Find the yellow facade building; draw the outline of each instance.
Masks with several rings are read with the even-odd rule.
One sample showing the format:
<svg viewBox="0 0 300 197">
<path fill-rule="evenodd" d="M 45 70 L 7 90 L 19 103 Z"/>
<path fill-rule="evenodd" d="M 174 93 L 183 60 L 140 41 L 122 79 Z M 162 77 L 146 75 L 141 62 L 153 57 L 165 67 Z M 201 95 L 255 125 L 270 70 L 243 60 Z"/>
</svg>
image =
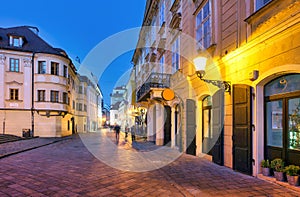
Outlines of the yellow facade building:
<svg viewBox="0 0 300 197">
<path fill-rule="evenodd" d="M 300 105 L 300 61 L 299 57 L 300 51 L 299 45 L 300 35 L 299 14 L 300 2 L 295 0 L 282 1 L 278 0 L 254 0 L 246 1 L 220 0 L 163 1 L 147 0 L 143 23 L 144 26 L 151 26 L 141 30 L 139 41 L 133 57 L 134 69 L 139 77 L 136 82 L 137 92 L 137 106 L 143 106 L 147 108 L 147 119 L 148 139 L 159 145 L 167 145 L 197 156 L 203 156 L 220 165 L 224 165 L 241 172 L 255 176 L 261 172 L 260 163 L 262 159 L 282 158 L 288 164 L 295 164 L 300 165 L 300 115 L 299 111 Z M 171 100 L 164 98 L 162 93 L 168 89 L 174 90 L 175 98 Z M 198 57 L 205 57 L 203 72 L 196 69 Z"/>
</svg>

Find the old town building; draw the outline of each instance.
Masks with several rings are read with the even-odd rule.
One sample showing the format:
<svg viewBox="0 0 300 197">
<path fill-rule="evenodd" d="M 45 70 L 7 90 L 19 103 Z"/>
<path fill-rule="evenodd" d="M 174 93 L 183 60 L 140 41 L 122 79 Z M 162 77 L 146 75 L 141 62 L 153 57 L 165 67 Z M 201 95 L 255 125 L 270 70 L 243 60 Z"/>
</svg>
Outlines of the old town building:
<svg viewBox="0 0 300 197">
<path fill-rule="evenodd" d="M 260 160 L 267 159 L 282 158 L 288 164 L 300 164 L 299 130 L 300 126 L 299 116 L 300 94 L 299 83 L 300 77 L 299 40 L 300 36 L 299 15 L 300 2 L 295 0 L 282 1 L 278 0 L 252 0 L 246 1 L 224 0 L 193 0 L 188 1 L 176 0 L 169 1 L 163 0 L 147 0 L 143 23 L 136 49 L 132 58 L 136 75 L 137 98 L 135 106 L 147 108 L 147 138 L 159 145 L 167 145 L 197 156 L 203 156 L 220 165 L 224 165 L 241 172 L 256 176 L 260 171 Z M 195 69 L 199 66 L 205 66 L 201 69 Z"/>
<path fill-rule="evenodd" d="M 80 129 L 82 123 L 78 120 L 77 109 L 75 108 L 78 98 L 78 86 L 85 80 L 81 80 L 72 61 L 65 51 L 58 48 L 54 48 L 38 36 L 39 31 L 36 27 L 24 26 L 19 27 L 5 28 L 0 28 L 0 118 L 3 126 L 2 131 L 3 134 L 12 134 L 20 136 L 24 135 L 46 137 L 59 137 L 69 135 L 76 132 L 79 127 Z M 97 128 L 97 118 L 93 118 L 91 125 L 92 129 Z M 98 111 L 96 104 L 92 109 Z M 99 102 L 93 97 L 94 103 Z M 100 92 L 99 88 L 95 91 Z"/>
</svg>

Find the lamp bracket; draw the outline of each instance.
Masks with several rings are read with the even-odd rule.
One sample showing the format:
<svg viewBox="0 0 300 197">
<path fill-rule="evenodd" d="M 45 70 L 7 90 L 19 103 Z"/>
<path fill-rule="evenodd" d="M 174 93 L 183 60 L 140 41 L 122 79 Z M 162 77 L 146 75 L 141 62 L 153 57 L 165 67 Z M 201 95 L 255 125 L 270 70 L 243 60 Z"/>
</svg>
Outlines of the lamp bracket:
<svg viewBox="0 0 300 197">
<path fill-rule="evenodd" d="M 205 79 L 203 78 L 205 73 L 203 72 L 198 71 L 197 74 L 198 77 L 203 81 L 207 83 L 209 83 L 220 88 L 220 89 L 224 89 L 225 92 L 229 92 L 230 94 L 231 90 L 231 83 L 230 81 L 214 80 Z"/>
</svg>

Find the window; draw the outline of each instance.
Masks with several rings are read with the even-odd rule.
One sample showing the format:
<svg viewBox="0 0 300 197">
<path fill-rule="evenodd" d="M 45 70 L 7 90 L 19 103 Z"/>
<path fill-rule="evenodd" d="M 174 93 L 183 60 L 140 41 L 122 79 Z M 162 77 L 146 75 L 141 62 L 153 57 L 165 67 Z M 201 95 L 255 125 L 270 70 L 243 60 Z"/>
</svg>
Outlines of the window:
<svg viewBox="0 0 300 197">
<path fill-rule="evenodd" d="M 274 159 L 276 155 L 280 154 L 285 162 L 296 165 L 300 165 L 300 96 L 300 90 L 299 86 L 300 78 L 300 74 L 292 74 L 288 75 L 282 76 L 270 82 L 264 87 L 265 101 L 265 151 L 266 159 Z"/>
<path fill-rule="evenodd" d="M 21 47 L 23 43 L 23 38 L 21 37 L 14 36 L 10 36 L 10 44 L 9 42 L 10 46 L 17 47 Z"/>
<path fill-rule="evenodd" d="M 58 102 L 59 93 L 60 92 L 51 90 L 51 100 L 49 101 L 54 102 Z"/>
<path fill-rule="evenodd" d="M 84 105 L 84 111 L 87 112 L 87 105 Z"/>
<path fill-rule="evenodd" d="M 55 62 L 51 62 L 51 74 L 54 75 L 59 75 L 59 64 Z"/>
<path fill-rule="evenodd" d="M 207 1 L 204 5 L 203 7 L 197 15 L 196 18 L 196 37 L 197 43 L 199 48 L 203 49 L 207 49 L 211 44 L 211 33 L 212 35 L 211 28 L 211 14 L 210 1 Z"/>
<path fill-rule="evenodd" d="M 15 72 L 19 72 L 19 59 L 10 58 L 10 66 L 9 71 Z"/>
<path fill-rule="evenodd" d="M 45 90 L 38 90 L 38 101 L 45 101 Z"/>
<path fill-rule="evenodd" d="M 160 72 L 163 73 L 164 73 L 164 54 L 160 59 Z"/>
<path fill-rule="evenodd" d="M 38 64 L 38 74 L 45 74 L 46 72 L 46 61 L 39 61 Z"/>
<path fill-rule="evenodd" d="M 165 1 L 164 0 L 161 2 L 160 9 L 160 15 L 159 13 L 160 19 L 160 25 L 161 27 L 164 21 L 165 23 Z"/>
<path fill-rule="evenodd" d="M 273 0 L 256 0 L 256 10 L 258 10 L 267 4 L 271 1 Z"/>
<path fill-rule="evenodd" d="M 72 108 L 75 109 L 75 101 L 73 99 L 73 104 Z"/>
<path fill-rule="evenodd" d="M 180 55 L 179 48 L 179 38 L 177 38 L 174 42 L 172 46 L 172 73 L 175 73 L 179 68 L 179 53 Z"/>
<path fill-rule="evenodd" d="M 83 94 L 83 90 L 82 86 L 79 86 L 78 92 L 79 94 Z"/>
<path fill-rule="evenodd" d="M 68 68 L 65 64 L 63 70 L 63 75 L 66 79 L 68 75 L 67 68 L 68 70 Z"/>
<path fill-rule="evenodd" d="M 78 105 L 78 110 L 81 111 L 82 111 L 82 104 L 80 102 Z"/>
<path fill-rule="evenodd" d="M 10 89 L 10 100 L 19 100 L 19 93 L 18 89 Z"/>
<path fill-rule="evenodd" d="M 64 104 L 68 104 L 68 93 L 64 92 L 63 93 L 63 102 Z"/>
<path fill-rule="evenodd" d="M 15 47 L 19 47 L 20 46 L 20 42 L 19 38 L 15 38 L 17 37 L 13 38 L 13 46 Z"/>
</svg>

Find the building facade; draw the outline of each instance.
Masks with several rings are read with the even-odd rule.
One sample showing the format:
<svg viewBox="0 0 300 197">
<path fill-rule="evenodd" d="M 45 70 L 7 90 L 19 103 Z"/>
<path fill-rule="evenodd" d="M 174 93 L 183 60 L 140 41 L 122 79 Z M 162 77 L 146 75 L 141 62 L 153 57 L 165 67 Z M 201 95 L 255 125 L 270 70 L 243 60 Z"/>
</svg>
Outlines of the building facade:
<svg viewBox="0 0 300 197">
<path fill-rule="evenodd" d="M 137 89 L 137 105 L 144 105 L 147 109 L 148 140 L 154 141 L 160 145 L 168 145 L 191 154 L 208 158 L 220 165 L 224 165 L 241 172 L 256 176 L 260 171 L 260 160 L 265 159 L 273 159 L 277 157 L 284 159 L 287 164 L 300 164 L 299 131 L 298 110 L 300 101 L 298 88 L 300 67 L 299 52 L 299 22 L 300 18 L 298 11 L 300 7 L 299 1 L 261 0 L 239 1 L 198 0 L 188 1 L 177 0 L 171 1 L 161 1 L 148 0 L 146 6 L 143 25 L 152 27 L 142 29 L 133 58 L 134 68 L 138 77 L 136 81 Z M 205 72 L 196 72 L 197 57 L 205 57 Z"/>
<path fill-rule="evenodd" d="M 72 61 L 63 49 L 54 48 L 38 36 L 38 30 L 36 27 L 22 26 L 21 27 L 5 28 L 0 28 L 0 66 L 0 78 L 1 82 L 0 89 L 0 116 L 3 123 L 2 133 L 22 136 L 25 132 L 32 136 L 49 137 L 59 137 L 69 135 L 76 132 L 80 123 L 77 121 L 75 104 L 77 97 L 77 86 L 79 82 L 76 69 Z"/>
<path fill-rule="evenodd" d="M 124 86 L 118 86 L 120 87 L 115 87 L 110 95 L 111 99 L 110 116 L 110 125 L 112 125 L 116 124 L 121 125 L 123 121 L 124 118 L 121 116 L 124 112 L 124 96 L 126 92 L 126 87 Z"/>
</svg>

